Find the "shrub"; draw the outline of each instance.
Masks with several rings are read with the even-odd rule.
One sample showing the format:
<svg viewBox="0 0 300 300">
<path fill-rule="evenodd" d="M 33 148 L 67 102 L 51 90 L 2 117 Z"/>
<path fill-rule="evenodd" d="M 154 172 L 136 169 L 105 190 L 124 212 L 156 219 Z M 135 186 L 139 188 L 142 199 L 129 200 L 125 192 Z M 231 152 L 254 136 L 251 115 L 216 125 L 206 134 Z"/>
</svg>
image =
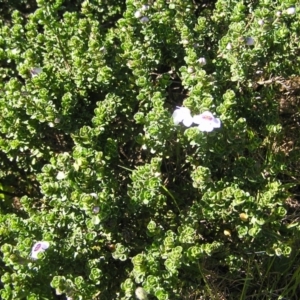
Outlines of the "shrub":
<svg viewBox="0 0 300 300">
<path fill-rule="evenodd" d="M 299 79 L 298 55 L 300 26 L 298 8 L 295 1 L 179 1 L 157 1 L 146 4 L 139 1 L 40 1 L 35 4 L 23 2 L 6 4 L 2 11 L 0 47 L 1 73 L 2 77 L 0 103 L 3 114 L 0 122 L 1 166 L 1 265 L 2 299 L 52 299 L 61 295 L 67 299 L 131 299 L 135 295 L 140 299 L 159 299 L 232 298 L 258 295 L 259 299 L 277 297 L 295 297 L 300 279 L 293 264 L 299 257 L 299 207 L 296 195 L 299 188 L 299 145 L 295 127 L 298 121 Z M 171 116 L 177 105 L 189 108 L 193 116 L 208 111 L 221 120 L 221 127 L 205 133 L 195 126 L 175 125 Z M 276 273 L 276 262 L 283 267 L 283 276 L 276 277 L 276 286 L 264 279 L 259 283 L 248 281 L 258 275 Z M 32 247 L 39 241 L 49 242 L 49 247 L 31 257 Z"/>
</svg>

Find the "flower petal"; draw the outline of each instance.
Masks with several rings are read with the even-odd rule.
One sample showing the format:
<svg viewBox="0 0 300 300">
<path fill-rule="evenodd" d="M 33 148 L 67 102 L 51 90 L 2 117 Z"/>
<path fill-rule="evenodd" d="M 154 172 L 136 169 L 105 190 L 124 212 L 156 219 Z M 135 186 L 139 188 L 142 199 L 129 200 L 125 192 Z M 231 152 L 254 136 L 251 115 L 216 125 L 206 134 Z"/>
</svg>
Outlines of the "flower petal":
<svg viewBox="0 0 300 300">
<path fill-rule="evenodd" d="M 46 250 L 47 249 L 49 248 L 50 244 L 50 243 L 46 241 L 42 241 L 41 243 L 42 245 L 42 249 Z"/>
<path fill-rule="evenodd" d="M 190 110 L 188 108 L 184 107 L 176 107 L 178 108 L 174 111 L 172 116 L 174 121 L 174 124 L 177 125 L 185 119 L 193 118 L 191 116 Z"/>
<path fill-rule="evenodd" d="M 205 111 L 201 114 L 204 119 L 212 120 L 214 118 L 213 114 L 209 111 Z"/>
<path fill-rule="evenodd" d="M 186 107 L 179 107 L 179 109 L 184 116 L 190 116 L 191 114 L 190 109 Z"/>
<path fill-rule="evenodd" d="M 183 119 L 183 123 L 186 127 L 190 127 L 192 125 L 193 121 L 193 117 L 190 115 L 191 116 L 187 116 Z"/>
<path fill-rule="evenodd" d="M 40 251 L 36 252 L 32 252 L 31 255 L 32 260 L 33 259 L 37 259 L 38 258 L 38 254 Z"/>
<path fill-rule="evenodd" d="M 202 118 L 201 115 L 195 115 L 193 118 L 193 123 L 198 124 L 200 124 L 202 122 Z"/>
<path fill-rule="evenodd" d="M 173 117 L 174 124 L 177 125 L 183 120 L 183 116 L 182 115 L 178 109 L 176 109 L 173 113 L 172 117 Z"/>
<path fill-rule="evenodd" d="M 219 118 L 214 118 L 213 123 L 214 128 L 220 128 L 221 126 L 221 122 Z"/>
<path fill-rule="evenodd" d="M 200 124 L 199 123 L 198 129 L 201 131 L 205 132 L 209 132 L 213 131 L 214 127 L 213 127 L 212 123 L 208 122 L 204 122 Z"/>
<path fill-rule="evenodd" d="M 206 122 L 210 121 L 214 119 L 214 117 L 211 112 L 207 111 L 204 112 L 198 115 L 195 115 L 193 118 L 193 122 L 196 124 L 201 124 L 202 122 Z"/>
</svg>

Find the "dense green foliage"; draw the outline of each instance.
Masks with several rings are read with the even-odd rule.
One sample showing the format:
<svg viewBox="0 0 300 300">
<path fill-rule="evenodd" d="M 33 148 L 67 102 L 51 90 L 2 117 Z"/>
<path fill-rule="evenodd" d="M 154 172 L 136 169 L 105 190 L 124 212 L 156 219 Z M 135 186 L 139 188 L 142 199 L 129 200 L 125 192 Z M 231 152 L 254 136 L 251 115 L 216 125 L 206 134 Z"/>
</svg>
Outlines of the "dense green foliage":
<svg viewBox="0 0 300 300">
<path fill-rule="evenodd" d="M 171 299 L 293 299 L 299 293 L 300 279 L 299 259 L 300 225 L 299 185 L 300 181 L 299 115 L 300 79 L 300 9 L 294 0 L 220 0 L 216 1 L 160 0 L 145 3 L 133 0 L 78 0 L 24 1 L 2 1 L 0 28 L 0 106 L 2 114 L 0 122 L 0 177 L 1 299 L 108 299 L 147 299 Z M 194 115 L 209 110 L 222 121 L 222 127 L 210 133 L 174 124 L 172 114 L 177 105 L 188 107 Z M 36 241 L 48 241 L 51 246 L 34 260 L 29 256 Z"/>
</svg>

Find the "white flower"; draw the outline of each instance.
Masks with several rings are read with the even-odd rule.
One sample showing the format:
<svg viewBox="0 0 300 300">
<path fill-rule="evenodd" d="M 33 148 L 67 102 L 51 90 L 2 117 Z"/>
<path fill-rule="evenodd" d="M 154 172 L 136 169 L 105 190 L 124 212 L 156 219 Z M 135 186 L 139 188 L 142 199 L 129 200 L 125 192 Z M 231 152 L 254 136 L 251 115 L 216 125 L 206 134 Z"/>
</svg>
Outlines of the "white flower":
<svg viewBox="0 0 300 300">
<path fill-rule="evenodd" d="M 149 20 L 149 18 L 145 16 L 143 17 L 139 20 L 143 23 L 147 23 Z"/>
<path fill-rule="evenodd" d="M 245 41 L 246 43 L 246 45 L 251 46 L 255 44 L 255 42 L 254 38 L 250 37 L 247 37 Z"/>
<path fill-rule="evenodd" d="M 48 125 L 50 127 L 54 127 L 56 123 L 57 124 L 60 123 L 60 119 L 59 118 L 55 118 L 54 123 L 53 122 L 49 122 Z"/>
<path fill-rule="evenodd" d="M 188 67 L 187 70 L 187 72 L 191 74 L 192 73 L 194 72 L 194 68 L 192 67 Z"/>
<path fill-rule="evenodd" d="M 277 17 L 279 17 L 283 14 L 282 13 L 281 11 L 277 11 L 276 14 Z"/>
<path fill-rule="evenodd" d="M 205 65 L 207 63 L 205 58 L 204 57 L 200 57 L 202 58 L 199 58 L 198 62 L 202 65 Z"/>
<path fill-rule="evenodd" d="M 140 11 L 136 11 L 134 15 L 137 19 L 138 18 L 142 17 L 142 15 Z"/>
<path fill-rule="evenodd" d="M 32 76 L 33 77 L 34 77 L 41 73 L 42 72 L 42 68 L 38 67 L 35 67 L 31 69 L 30 72 Z"/>
<path fill-rule="evenodd" d="M 191 126 L 193 122 L 193 118 L 189 109 L 185 107 L 176 107 L 178 108 L 174 111 L 172 116 L 174 121 L 174 124 L 177 125 L 181 122 L 187 127 Z"/>
<path fill-rule="evenodd" d="M 287 14 L 292 15 L 296 13 L 296 11 L 295 7 L 291 7 L 287 9 L 286 12 Z"/>
<path fill-rule="evenodd" d="M 31 256 L 32 259 L 38 259 L 38 253 L 44 252 L 45 250 L 49 248 L 50 244 L 49 242 L 45 241 L 40 241 L 35 244 L 34 245 L 32 249 Z"/>
<path fill-rule="evenodd" d="M 195 115 L 193 118 L 193 121 L 194 123 L 199 125 L 198 128 L 201 131 L 209 132 L 213 131 L 214 128 L 219 128 L 221 127 L 221 123 L 220 119 L 214 117 L 211 112 L 207 111 L 206 111 L 199 115 Z"/>
</svg>

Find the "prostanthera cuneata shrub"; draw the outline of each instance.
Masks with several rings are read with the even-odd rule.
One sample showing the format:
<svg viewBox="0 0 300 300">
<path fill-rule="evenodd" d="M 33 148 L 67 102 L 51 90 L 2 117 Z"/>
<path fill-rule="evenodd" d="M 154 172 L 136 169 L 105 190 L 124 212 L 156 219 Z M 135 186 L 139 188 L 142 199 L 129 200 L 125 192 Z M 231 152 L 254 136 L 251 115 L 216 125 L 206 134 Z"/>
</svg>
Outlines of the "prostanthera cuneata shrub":
<svg viewBox="0 0 300 300">
<path fill-rule="evenodd" d="M 297 103 L 299 96 L 299 50 L 300 16 L 296 1 L 194 1 L 190 0 L 156 1 L 46 1 L 40 0 L 35 4 L 6 4 L 0 24 L 0 104 L 2 115 L 0 123 L 0 179 L 1 201 L 0 212 L 1 252 L 1 299 L 135 299 L 196 299 L 246 295 L 244 287 L 222 288 L 223 277 L 242 280 L 264 266 L 262 261 L 270 257 L 286 259 L 299 254 L 299 230 L 296 192 L 299 181 L 299 144 L 293 134 L 299 118 Z M 253 269 L 248 264 L 252 258 L 260 266 Z M 208 289 L 210 279 L 215 289 Z M 290 297 L 295 290 L 289 288 Z"/>
</svg>

